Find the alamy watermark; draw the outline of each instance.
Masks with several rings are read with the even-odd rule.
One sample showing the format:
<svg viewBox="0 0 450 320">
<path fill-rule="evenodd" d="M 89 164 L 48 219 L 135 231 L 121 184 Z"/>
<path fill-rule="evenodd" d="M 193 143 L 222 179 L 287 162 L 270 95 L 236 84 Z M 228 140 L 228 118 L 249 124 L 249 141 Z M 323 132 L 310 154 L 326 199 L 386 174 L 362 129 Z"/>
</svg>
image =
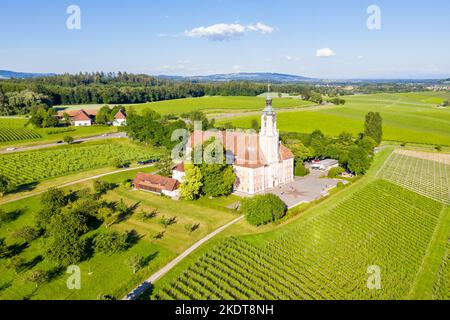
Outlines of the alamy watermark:
<svg viewBox="0 0 450 320">
<path fill-rule="evenodd" d="M 367 288 L 370 290 L 380 290 L 381 288 L 381 268 L 376 265 L 372 265 L 367 267 L 367 274 L 369 274 L 369 276 L 367 280 Z"/>
<path fill-rule="evenodd" d="M 80 290 L 81 288 L 81 270 L 79 266 L 75 265 L 72 265 L 67 268 L 66 273 L 70 274 L 66 282 L 67 288 L 70 290 Z"/>
<path fill-rule="evenodd" d="M 81 28 L 81 10 L 79 6 L 77 5 L 71 5 L 67 7 L 66 12 L 69 16 L 66 21 L 66 25 L 67 29 L 72 30 L 80 30 Z"/>
<path fill-rule="evenodd" d="M 381 8 L 377 5 L 370 5 L 367 9 L 366 13 L 370 16 L 367 18 L 366 24 L 368 29 L 371 30 L 381 30 Z"/>
</svg>

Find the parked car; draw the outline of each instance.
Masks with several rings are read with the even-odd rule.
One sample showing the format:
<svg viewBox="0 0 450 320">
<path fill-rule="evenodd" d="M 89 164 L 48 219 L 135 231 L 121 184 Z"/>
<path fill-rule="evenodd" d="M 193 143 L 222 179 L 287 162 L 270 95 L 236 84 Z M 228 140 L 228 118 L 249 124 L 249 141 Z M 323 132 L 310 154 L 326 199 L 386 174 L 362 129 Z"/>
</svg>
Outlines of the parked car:
<svg viewBox="0 0 450 320">
<path fill-rule="evenodd" d="M 14 147 L 9 147 L 11 148 L 7 148 L 6 151 L 14 151 L 18 149 Z"/>
</svg>

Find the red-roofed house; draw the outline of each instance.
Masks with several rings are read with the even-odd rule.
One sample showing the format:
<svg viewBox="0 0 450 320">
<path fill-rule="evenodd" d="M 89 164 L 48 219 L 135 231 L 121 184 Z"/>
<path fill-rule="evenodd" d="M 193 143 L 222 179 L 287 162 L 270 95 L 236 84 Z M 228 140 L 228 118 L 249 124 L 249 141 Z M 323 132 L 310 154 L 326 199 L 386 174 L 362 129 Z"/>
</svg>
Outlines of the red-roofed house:
<svg viewBox="0 0 450 320">
<path fill-rule="evenodd" d="M 272 100 L 269 96 L 266 101 L 266 107 L 263 112 L 261 120 L 262 127 L 260 133 L 234 132 L 211 132 L 195 131 L 190 137 L 187 143 L 186 150 L 189 155 L 196 145 L 200 145 L 214 137 L 221 142 L 224 147 L 227 151 L 227 158 L 232 157 L 231 161 L 237 178 L 235 186 L 235 191 L 253 195 L 289 182 L 294 181 L 294 156 L 291 151 L 280 143 L 279 135 L 276 122 L 276 114 L 272 106 Z"/>
<path fill-rule="evenodd" d="M 75 114 L 75 115 L 71 117 L 71 121 L 74 125 L 75 126 L 91 126 L 93 122 L 92 116 L 82 109 Z"/>
<path fill-rule="evenodd" d="M 121 110 L 120 110 L 115 114 L 114 119 L 113 125 L 116 126 L 121 126 L 126 125 L 126 114 Z"/>
<path fill-rule="evenodd" d="M 133 181 L 134 189 L 146 191 L 161 195 L 165 195 L 172 198 L 179 198 L 180 195 L 179 190 L 180 183 L 178 180 L 157 175 L 153 174 L 139 172 L 136 177 Z"/>
</svg>

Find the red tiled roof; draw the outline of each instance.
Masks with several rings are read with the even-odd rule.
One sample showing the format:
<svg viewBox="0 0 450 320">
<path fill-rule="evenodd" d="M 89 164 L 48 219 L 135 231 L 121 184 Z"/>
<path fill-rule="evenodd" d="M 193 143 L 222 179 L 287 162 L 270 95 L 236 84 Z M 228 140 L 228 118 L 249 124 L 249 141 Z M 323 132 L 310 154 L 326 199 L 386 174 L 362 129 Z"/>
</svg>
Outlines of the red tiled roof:
<svg viewBox="0 0 450 320">
<path fill-rule="evenodd" d="M 280 156 L 282 160 L 294 159 L 294 155 L 290 149 L 286 147 L 282 144 L 280 144 Z"/>
<path fill-rule="evenodd" d="M 81 109 L 77 110 L 64 110 L 58 111 L 57 115 L 61 117 L 66 113 L 72 118 L 77 115 L 80 111 L 83 111 L 88 115 L 92 117 L 95 116 L 98 112 L 98 110 L 90 109 L 85 109 L 87 110 Z"/>
<path fill-rule="evenodd" d="M 116 119 L 121 119 L 126 120 L 126 116 L 124 112 L 121 110 L 119 110 L 114 117 Z"/>
<path fill-rule="evenodd" d="M 79 110 L 72 118 L 73 121 L 87 121 L 91 120 L 91 117 L 83 110 Z"/>
<path fill-rule="evenodd" d="M 226 150 L 232 153 L 235 158 L 235 163 L 233 165 L 251 168 L 257 168 L 265 165 L 267 162 L 260 148 L 259 139 L 259 135 L 255 133 L 237 132 L 218 132 L 220 131 L 213 132 L 205 131 L 207 132 L 197 131 L 190 136 L 187 145 L 189 148 L 193 149 L 194 140 L 196 145 L 202 144 L 213 137 L 219 140 L 224 146 Z M 280 160 L 285 160 L 295 158 L 291 151 L 291 150 L 281 144 L 280 145 Z"/>
<path fill-rule="evenodd" d="M 174 179 L 165 177 L 158 175 L 139 172 L 136 176 L 137 177 L 133 180 L 133 184 L 138 188 L 141 186 L 143 186 L 157 189 L 161 191 L 163 190 L 168 191 L 173 191 L 177 190 L 179 186 L 179 182 Z"/>
</svg>

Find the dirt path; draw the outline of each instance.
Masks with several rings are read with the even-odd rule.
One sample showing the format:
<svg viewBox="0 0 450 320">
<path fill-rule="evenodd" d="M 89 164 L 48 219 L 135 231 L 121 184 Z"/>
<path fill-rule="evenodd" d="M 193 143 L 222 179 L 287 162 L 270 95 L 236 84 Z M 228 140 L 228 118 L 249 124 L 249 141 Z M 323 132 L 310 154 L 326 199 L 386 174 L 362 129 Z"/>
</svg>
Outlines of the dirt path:
<svg viewBox="0 0 450 320">
<path fill-rule="evenodd" d="M 136 170 L 140 169 L 154 166 L 154 164 L 148 164 L 150 165 L 145 165 L 137 167 L 122 169 L 109 172 L 92 176 L 74 181 L 62 184 L 63 185 L 54 186 L 54 188 L 62 188 L 77 184 L 88 181 L 98 179 L 102 177 L 124 172 Z M 10 199 L 5 201 L 0 201 L 0 205 L 3 205 L 9 203 L 15 202 L 21 200 L 38 195 L 39 195 L 47 191 L 50 187 L 45 189 L 25 195 L 21 197 L 17 198 Z"/>
<path fill-rule="evenodd" d="M 241 220 L 245 216 L 240 216 L 232 221 L 217 229 L 197 242 L 165 266 L 161 269 L 152 275 L 137 287 L 128 294 L 123 300 L 135 300 L 148 289 L 151 287 L 151 284 L 158 280 L 172 269 L 190 254 L 206 242 L 224 230 Z"/>
</svg>

